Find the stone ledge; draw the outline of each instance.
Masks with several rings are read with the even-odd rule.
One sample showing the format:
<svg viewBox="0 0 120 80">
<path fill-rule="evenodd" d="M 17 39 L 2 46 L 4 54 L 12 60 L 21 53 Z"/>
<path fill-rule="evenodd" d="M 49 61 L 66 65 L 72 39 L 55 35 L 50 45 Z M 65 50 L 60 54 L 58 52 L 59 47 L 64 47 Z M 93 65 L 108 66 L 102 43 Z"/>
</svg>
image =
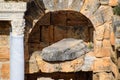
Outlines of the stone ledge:
<svg viewBox="0 0 120 80">
<path fill-rule="evenodd" d="M 87 71 L 94 71 L 92 70 L 93 68 L 94 61 L 96 58 L 94 57 L 94 53 L 92 52 L 87 53 L 87 54 L 80 57 L 76 59 L 70 61 L 58 62 L 54 62 L 56 63 L 52 62 L 52 63 L 44 61 L 41 57 L 40 55 L 41 51 L 37 51 L 33 53 L 30 59 L 26 64 L 29 65 L 29 70 L 26 70 L 26 73 L 30 74 L 38 72 L 42 71 L 41 72 L 49 73 L 56 72 L 72 72 Z M 26 67 L 28 67 L 27 65 Z"/>
<path fill-rule="evenodd" d="M 10 3 L 5 2 L 1 2 L 0 5 L 0 12 L 22 12 L 26 11 L 26 3 L 24 2 L 18 2 L 20 3 L 12 2 L 8 2 Z"/>
</svg>

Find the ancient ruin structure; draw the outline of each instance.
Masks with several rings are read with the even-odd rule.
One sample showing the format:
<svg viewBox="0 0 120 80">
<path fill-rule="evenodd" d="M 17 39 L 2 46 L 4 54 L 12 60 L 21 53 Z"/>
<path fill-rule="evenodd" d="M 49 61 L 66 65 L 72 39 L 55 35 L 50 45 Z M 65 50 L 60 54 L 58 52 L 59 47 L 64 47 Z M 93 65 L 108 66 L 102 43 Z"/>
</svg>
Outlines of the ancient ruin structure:
<svg viewBox="0 0 120 80">
<path fill-rule="evenodd" d="M 120 80 L 119 74 L 120 64 L 120 54 L 119 56 L 120 50 L 120 16 L 114 14 L 113 9 L 116 5 L 117 6 L 120 2 L 119 0 L 0 0 L 0 80 Z M 65 50 L 73 50 L 78 43 L 81 49 L 77 47 L 82 55 L 77 56 L 73 55 L 72 57 L 67 58 L 63 56 L 59 58 L 58 55 L 53 58 L 49 58 L 48 54 L 46 50 L 50 50 L 49 48 L 52 44 L 52 47 L 57 46 L 56 53 L 58 48 L 63 51 L 68 52 Z M 84 47 L 91 50 L 81 53 L 82 45 L 83 44 L 87 45 Z M 69 38 L 72 38 L 73 41 L 71 42 L 65 47 L 64 41 L 68 39 L 69 42 Z M 56 42 L 60 41 L 63 40 L 63 42 L 58 44 Z M 81 41 L 78 40 L 83 40 Z"/>
</svg>

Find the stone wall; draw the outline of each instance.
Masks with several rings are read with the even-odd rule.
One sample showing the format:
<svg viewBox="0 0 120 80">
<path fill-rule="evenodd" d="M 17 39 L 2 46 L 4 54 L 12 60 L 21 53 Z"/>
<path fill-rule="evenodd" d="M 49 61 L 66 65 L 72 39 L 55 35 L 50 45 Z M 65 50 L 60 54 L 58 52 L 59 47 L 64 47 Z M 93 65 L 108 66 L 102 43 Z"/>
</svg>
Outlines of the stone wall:
<svg viewBox="0 0 120 80">
<path fill-rule="evenodd" d="M 9 41 L 10 35 L 9 37 L 10 31 L 10 26 L 11 28 L 10 22 L 4 21 L 0 21 L 0 80 L 9 80 L 9 67 L 10 69 L 9 63 L 10 49 Z"/>
<path fill-rule="evenodd" d="M 115 46 L 116 48 L 115 41 L 115 37 L 113 25 L 113 12 L 112 7 L 117 5 L 118 4 L 118 0 L 78 0 L 80 1 L 74 0 L 59 0 L 61 1 L 53 0 L 50 1 L 46 0 L 42 0 L 44 1 L 40 4 L 35 5 L 38 7 L 38 5 L 42 8 L 40 5 L 43 4 L 45 8 L 44 12 L 45 12 L 44 14 L 39 16 L 39 19 L 37 19 L 38 17 L 35 19 L 31 18 L 33 19 L 33 26 L 27 30 L 30 32 L 32 32 L 32 29 L 33 31 L 37 22 L 38 24 L 41 20 L 41 19 L 45 13 L 57 11 L 62 10 L 70 10 L 77 11 L 81 13 L 87 17 L 92 23 L 95 30 L 94 32 L 94 36 L 93 40 L 94 44 L 94 51 L 92 56 L 96 57 L 95 58 L 93 65 L 92 72 L 93 70 L 93 80 L 118 80 L 118 77 L 117 56 L 115 52 Z M 36 63 L 37 60 L 41 60 L 41 58 L 38 58 L 36 57 L 32 60 L 36 62 L 35 63 L 37 67 L 34 67 L 33 70 L 33 74 L 35 69 L 35 72 L 39 72 L 38 66 L 39 67 L 41 67 L 42 66 L 37 64 L 40 62 Z M 32 65 L 33 63 L 30 59 L 30 63 L 28 72 L 32 70 Z M 45 64 L 43 60 L 43 64 L 47 66 L 48 66 L 46 61 Z M 47 70 L 47 68 L 43 67 L 42 67 L 43 69 L 41 70 Z M 34 1 L 34 3 L 36 2 L 38 1 Z M 42 65 L 42 60 L 41 63 Z M 40 11 L 42 11 L 41 9 Z M 39 46 L 38 44 L 37 46 Z M 30 57 L 32 57 L 31 55 Z M 28 62 L 29 64 L 29 61 Z"/>
</svg>

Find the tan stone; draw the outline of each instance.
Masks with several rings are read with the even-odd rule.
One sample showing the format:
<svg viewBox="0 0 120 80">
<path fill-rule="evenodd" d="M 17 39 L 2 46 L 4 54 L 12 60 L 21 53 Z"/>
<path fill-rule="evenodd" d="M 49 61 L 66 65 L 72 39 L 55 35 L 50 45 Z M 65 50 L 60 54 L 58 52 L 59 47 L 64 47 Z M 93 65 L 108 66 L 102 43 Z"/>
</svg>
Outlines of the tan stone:
<svg viewBox="0 0 120 80">
<path fill-rule="evenodd" d="M 104 39 L 103 42 L 103 47 L 111 47 L 111 45 L 110 40 L 106 39 Z"/>
<path fill-rule="evenodd" d="M 31 74 L 37 72 L 39 72 L 39 69 L 37 64 L 36 57 L 39 53 L 40 55 L 40 51 L 34 51 L 36 52 L 32 53 L 31 57 L 30 55 L 30 60 L 28 61 L 26 61 L 25 66 L 25 73 L 30 73 Z"/>
<path fill-rule="evenodd" d="M 109 4 L 110 6 L 114 6 L 118 5 L 118 0 L 109 0 Z"/>
<path fill-rule="evenodd" d="M 99 75 L 99 80 L 115 80 L 114 77 L 114 76 L 111 72 L 107 73 L 109 72 L 100 72 Z"/>
<path fill-rule="evenodd" d="M 100 25 L 102 26 L 97 27 L 95 33 L 95 39 L 100 41 L 103 40 L 105 29 L 105 25 Z"/>
<path fill-rule="evenodd" d="M 117 65 L 115 65 L 112 61 L 111 65 L 112 69 L 111 69 L 115 77 L 115 80 L 118 80 L 119 72 Z"/>
<path fill-rule="evenodd" d="M 3 47 L 5 46 L 1 47 L 0 48 L 0 61 L 4 61 L 9 60 L 10 54 L 9 48 L 7 47 Z"/>
<path fill-rule="evenodd" d="M 109 2 L 109 0 L 100 0 L 100 3 L 104 5 L 104 4 L 108 4 Z"/>
<path fill-rule="evenodd" d="M 87 16 L 88 17 L 89 17 L 97 10 L 100 5 L 99 0 L 85 0 L 84 4 L 80 12 Z M 91 7 L 91 5 L 92 5 L 92 6 Z"/>
<path fill-rule="evenodd" d="M 36 58 L 39 69 L 41 72 L 51 73 L 54 72 L 74 72 L 82 70 L 81 69 L 82 64 L 83 66 L 83 56 L 74 60 L 70 61 L 60 62 L 55 63 L 57 62 L 51 63 L 53 62 L 47 62 L 43 60 L 42 59 L 39 54 Z"/>
<path fill-rule="evenodd" d="M 92 16 L 91 15 L 89 19 L 90 19 L 96 30 L 96 26 L 97 27 L 101 25 L 104 24 L 104 19 L 103 21 L 102 15 L 99 11 L 99 13 L 98 12 L 94 13 Z"/>
<path fill-rule="evenodd" d="M 8 61 L 10 58 L 10 54 L 0 54 L 0 61 Z"/>
<path fill-rule="evenodd" d="M 114 32 L 111 32 L 110 37 L 110 39 L 111 45 L 115 45 L 115 36 Z"/>
<path fill-rule="evenodd" d="M 2 79 L 7 79 L 5 80 L 9 79 L 10 75 L 10 67 L 9 63 L 3 63 L 2 66 L 1 71 L 1 75 Z"/>
<path fill-rule="evenodd" d="M 110 57 L 105 57 L 103 58 L 97 58 L 94 63 L 93 70 L 93 72 L 100 72 L 107 71 L 111 71 L 111 62 L 112 62 Z"/>
<path fill-rule="evenodd" d="M 107 22 L 105 26 L 104 39 L 110 39 L 110 33 L 111 29 L 110 28 L 110 24 L 108 23 Z"/>
<path fill-rule="evenodd" d="M 101 47 L 103 48 L 99 49 L 96 53 L 95 51 L 95 56 L 100 58 L 101 57 L 111 57 L 111 48 Z"/>
<path fill-rule="evenodd" d="M 112 8 L 109 6 L 100 6 L 100 9 L 99 7 L 98 12 L 100 12 L 101 13 L 104 20 L 104 22 L 108 22 L 112 20 L 113 12 Z"/>
</svg>

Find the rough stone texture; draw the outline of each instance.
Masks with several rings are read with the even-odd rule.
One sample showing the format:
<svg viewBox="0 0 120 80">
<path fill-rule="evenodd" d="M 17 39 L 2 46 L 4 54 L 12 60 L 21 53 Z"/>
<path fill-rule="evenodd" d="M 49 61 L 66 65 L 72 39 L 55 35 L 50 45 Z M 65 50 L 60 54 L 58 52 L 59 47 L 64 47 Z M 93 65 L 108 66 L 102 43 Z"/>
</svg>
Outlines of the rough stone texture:
<svg viewBox="0 0 120 80">
<path fill-rule="evenodd" d="M 111 70 L 111 65 L 112 61 L 111 61 L 110 57 L 105 57 L 103 58 L 97 58 L 94 63 L 93 71 L 96 72 L 102 72 L 106 71 L 110 72 Z"/>
<path fill-rule="evenodd" d="M 116 33 L 112 32 L 111 31 L 110 38 L 111 45 L 115 45 L 115 34 Z"/>
<path fill-rule="evenodd" d="M 115 32 L 115 36 L 118 38 L 120 38 L 120 16 L 118 16 L 114 15 L 113 18 L 113 23 Z"/>
<path fill-rule="evenodd" d="M 85 0 L 85 1 L 82 8 L 80 12 L 87 16 L 88 17 L 89 17 L 97 10 L 100 5 L 99 0 Z M 92 5 L 92 6 L 91 7 L 91 5 Z"/>
<path fill-rule="evenodd" d="M 109 0 L 109 5 L 112 6 L 117 6 L 119 2 L 119 0 Z"/>
<path fill-rule="evenodd" d="M 78 0 L 80 1 L 76 0 L 43 0 L 43 2 L 45 6 L 46 9 L 50 11 L 59 10 L 67 10 L 68 9 L 78 11 L 80 10 L 83 4 L 84 0 Z"/>
<path fill-rule="evenodd" d="M 44 60 L 49 61 L 59 61 L 72 60 L 79 57 L 83 55 L 87 52 L 88 52 L 88 48 L 87 47 L 82 40 L 72 39 L 74 38 L 67 38 L 69 39 L 64 39 L 56 43 L 51 45 L 52 46 L 47 47 L 42 50 L 42 54 L 41 55 Z"/>
<path fill-rule="evenodd" d="M 34 73 L 39 72 L 39 70 L 36 59 L 37 53 L 41 52 L 39 51 L 35 51 L 37 52 L 34 52 L 31 56 L 29 61 L 28 62 L 26 61 L 25 69 L 25 73 L 32 73 L 30 74 Z M 29 67 L 29 68 L 28 69 L 28 67 Z"/>
<path fill-rule="evenodd" d="M 75 72 L 73 71 L 77 72 L 75 71 L 80 71 L 80 69 L 83 64 L 84 57 L 82 55 L 81 57 L 71 61 L 62 62 L 54 63 L 50 63 L 43 60 L 39 54 L 36 58 L 37 62 L 38 65 L 40 70 L 43 72 L 51 73 L 52 72 Z"/>
<path fill-rule="evenodd" d="M 118 80 L 119 73 L 118 66 L 112 62 L 111 65 L 111 71 L 113 72 L 115 80 Z"/>
<path fill-rule="evenodd" d="M 104 37 L 105 28 L 105 24 L 102 25 L 97 27 L 95 33 L 95 39 L 99 41 L 102 41 Z"/>
<path fill-rule="evenodd" d="M 110 37 L 112 38 L 113 36 L 111 37 L 111 32 L 112 32 L 111 27 L 111 23 L 106 23 L 105 27 L 104 38 L 105 39 L 110 39 Z"/>
<path fill-rule="evenodd" d="M 95 56 L 100 58 L 101 57 L 110 57 L 111 55 L 111 48 L 103 47 L 101 48 L 100 48 L 95 52 Z"/>
<path fill-rule="evenodd" d="M 114 38 L 114 33 L 109 30 L 111 28 L 109 24 L 110 23 L 107 23 L 104 27 L 103 33 L 101 33 L 99 38 L 98 39 L 95 35 L 94 37 L 95 41 L 94 43 L 95 47 L 94 46 L 94 51 L 97 52 L 97 49 L 100 53 L 99 54 L 93 53 L 95 54 L 90 53 L 70 61 L 62 62 L 60 63 L 62 64 L 53 63 L 49 63 L 43 60 L 42 59 L 39 54 L 35 55 L 32 55 L 29 62 L 30 68 L 32 70 L 31 72 L 35 71 L 36 72 L 43 69 L 43 71 L 49 72 L 50 71 L 52 72 L 61 70 L 61 71 L 66 72 L 64 71 L 69 72 L 70 70 L 68 69 L 71 69 L 72 72 L 81 70 L 83 71 L 87 71 L 92 70 L 97 75 L 92 75 L 97 77 L 96 80 L 117 80 L 118 71 L 115 61 L 113 62 L 112 56 L 108 57 L 110 55 L 108 47 L 115 44 L 115 47 L 120 47 L 120 32 L 119 25 L 120 20 L 119 17 L 114 17 L 113 23 L 116 28 L 114 29 L 115 31 L 115 35 L 116 41 Z M 115 6 L 118 4 L 118 0 L 109 0 L 109 3 L 108 0 L 43 0 L 46 5 L 43 4 L 42 0 L 30 0 L 30 2 L 28 4 L 29 7 L 27 7 L 30 11 L 27 11 L 25 16 L 27 23 L 27 29 L 29 26 L 28 33 L 29 36 L 29 33 L 32 28 L 29 28 L 34 25 L 33 24 L 37 23 L 35 21 L 36 18 L 36 21 L 45 14 L 45 7 L 47 6 L 50 8 L 47 8 L 46 12 L 59 10 L 70 10 L 79 11 L 81 12 L 91 20 L 95 28 L 97 35 L 98 37 L 100 32 L 99 30 L 98 32 L 96 31 L 100 29 L 96 27 L 103 25 L 105 22 L 110 22 L 112 18 L 113 15 L 111 6 Z M 0 19 L 5 20 L 12 20 L 17 18 L 18 19 L 23 19 L 23 12 L 26 10 L 26 5 L 22 4 L 20 3 L 22 2 L 17 2 L 13 3 L 9 2 L 7 3 L 3 3 L 3 0 L 0 0 L 1 1 L 0 6 L 1 9 L 0 10 Z M 8 70 L 8 65 L 5 65 L 5 64 L 3 61 L 2 64 L 0 62 L 0 72 L 0 79 L 2 74 L 2 79 L 9 80 L 7 77 L 9 71 Z M 23 34 L 23 27 L 19 28 L 14 28 L 17 26 L 21 26 L 21 24 L 19 25 L 15 25 L 11 24 L 14 26 L 11 28 L 15 30 L 13 30 L 17 35 L 21 34 L 19 35 Z M 4 49 L 6 52 L 4 53 L 7 53 L 9 52 L 2 47 L 2 49 L 0 49 L 0 52 L 4 52 Z M 8 57 L 8 53 L 6 56 L 1 54 L 0 57 L 4 58 L 7 56 L 7 60 L 9 60 Z M 33 45 L 38 48 L 36 49 L 37 51 L 40 47 L 40 45 L 39 44 L 35 45 L 37 44 Z M 96 55 L 102 58 L 97 58 L 93 57 Z M 42 66 L 40 66 L 44 64 L 47 67 Z M 80 79 L 86 80 L 81 77 Z M 93 64 L 92 66 L 93 62 L 95 62 L 94 65 Z M 50 69 L 51 70 L 46 70 L 46 69 Z M 39 65 L 39 69 L 38 71 L 38 67 Z M 15 20 L 16 21 L 15 19 L 13 22 L 13 24 Z M 16 22 L 15 22 L 16 24 L 18 23 Z M 105 48 L 102 47 L 104 46 Z M 34 65 L 34 70 L 33 68 Z M 7 14 L 6 12 L 7 10 Z M 110 41 L 109 39 L 110 37 Z M 51 66 L 52 64 L 52 68 Z M 72 68 L 71 66 L 72 64 Z M 62 66 L 62 70 L 61 69 Z M 5 75 L 5 79 L 4 77 Z"/>
<path fill-rule="evenodd" d="M 111 47 L 111 45 L 110 40 L 106 39 L 104 39 L 103 42 L 103 47 Z"/>
<path fill-rule="evenodd" d="M 93 80 L 117 80 L 113 77 L 115 76 L 111 73 L 113 72 L 101 72 L 99 73 L 94 73 L 93 78 Z"/>
<path fill-rule="evenodd" d="M 2 65 L 1 72 L 1 76 L 2 80 L 8 80 L 10 76 L 10 66 L 8 61 L 7 63 L 3 63 Z"/>
<path fill-rule="evenodd" d="M 109 4 L 109 0 L 100 0 L 100 3 L 104 5 L 105 4 Z"/>
<path fill-rule="evenodd" d="M 95 55 L 94 52 L 90 52 L 86 54 L 84 60 L 84 64 L 81 69 L 83 70 L 81 71 L 93 71 L 93 64 L 96 58 L 94 55 Z"/>
<path fill-rule="evenodd" d="M 38 51 L 34 52 L 32 56 L 30 56 L 35 58 L 34 62 L 28 64 L 30 64 L 29 72 L 27 71 L 26 73 L 35 73 L 40 71 L 44 73 L 45 72 L 46 73 L 61 72 L 77 72 L 82 70 L 83 71 L 92 71 L 93 69 L 93 65 L 96 58 L 94 57 L 94 53 L 92 52 L 87 53 L 87 54 L 80 57 L 76 59 L 71 61 L 57 62 L 47 62 L 43 60 L 39 54 L 41 51 Z M 34 69 L 33 67 L 34 65 Z M 39 67 L 39 71 L 38 69 Z"/>
</svg>

